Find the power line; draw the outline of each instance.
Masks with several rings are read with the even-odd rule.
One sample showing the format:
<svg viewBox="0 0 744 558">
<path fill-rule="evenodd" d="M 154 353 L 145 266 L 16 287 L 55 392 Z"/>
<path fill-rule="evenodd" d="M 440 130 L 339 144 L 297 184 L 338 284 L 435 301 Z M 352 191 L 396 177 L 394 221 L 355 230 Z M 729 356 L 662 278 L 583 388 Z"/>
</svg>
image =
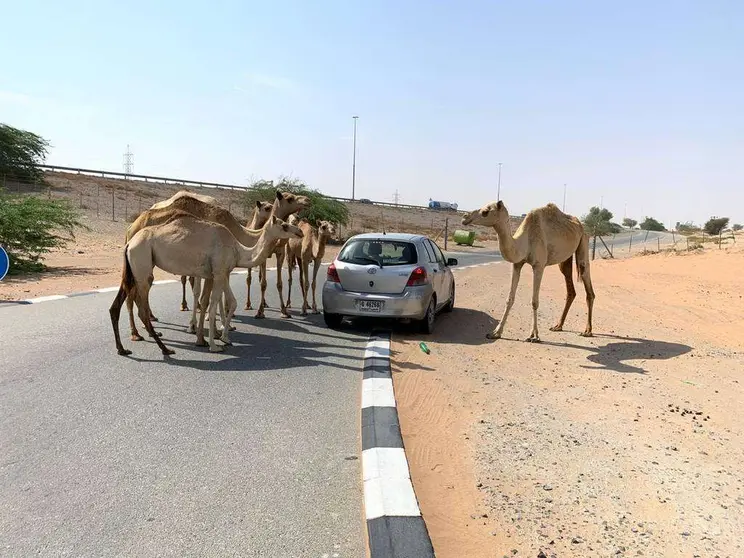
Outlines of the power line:
<svg viewBox="0 0 744 558">
<path fill-rule="evenodd" d="M 133 164 L 133 153 L 131 153 L 129 144 L 127 144 L 127 150 L 123 157 L 123 161 L 124 171 L 126 175 L 132 174 Z"/>
</svg>

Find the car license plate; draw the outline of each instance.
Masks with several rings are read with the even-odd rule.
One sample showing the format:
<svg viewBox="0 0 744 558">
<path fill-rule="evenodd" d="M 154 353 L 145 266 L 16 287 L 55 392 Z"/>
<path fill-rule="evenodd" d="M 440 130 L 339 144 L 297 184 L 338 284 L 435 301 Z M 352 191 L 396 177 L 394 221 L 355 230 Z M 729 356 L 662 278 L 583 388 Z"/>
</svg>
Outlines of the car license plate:
<svg viewBox="0 0 744 558">
<path fill-rule="evenodd" d="M 380 312 L 383 307 L 383 301 L 373 300 L 358 300 L 357 303 L 359 311 L 374 312 Z"/>
</svg>

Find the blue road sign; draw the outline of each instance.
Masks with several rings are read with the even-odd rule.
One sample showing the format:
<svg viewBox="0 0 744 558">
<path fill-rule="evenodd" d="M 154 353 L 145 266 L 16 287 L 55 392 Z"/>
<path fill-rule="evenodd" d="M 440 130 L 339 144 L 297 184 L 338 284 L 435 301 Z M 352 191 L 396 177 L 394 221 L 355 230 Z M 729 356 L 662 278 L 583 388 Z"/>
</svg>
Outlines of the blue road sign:
<svg viewBox="0 0 744 558">
<path fill-rule="evenodd" d="M 4 278 L 8 272 L 9 268 L 9 257 L 7 253 L 4 248 L 0 246 L 0 281 L 4 279 Z"/>
</svg>

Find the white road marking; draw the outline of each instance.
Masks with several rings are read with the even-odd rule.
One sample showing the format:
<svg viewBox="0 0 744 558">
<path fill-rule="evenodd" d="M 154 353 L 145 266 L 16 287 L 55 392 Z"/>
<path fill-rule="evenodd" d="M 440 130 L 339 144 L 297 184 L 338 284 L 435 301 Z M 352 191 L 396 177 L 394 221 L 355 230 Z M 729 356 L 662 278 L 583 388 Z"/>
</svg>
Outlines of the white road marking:
<svg viewBox="0 0 744 558">
<path fill-rule="evenodd" d="M 110 287 L 98 289 L 94 292 L 102 293 L 113 292 L 118 291 L 120 287 L 118 286 L 114 287 Z"/>
<path fill-rule="evenodd" d="M 168 284 L 172 283 L 176 283 L 180 282 L 179 280 L 171 279 L 167 280 L 161 280 L 153 281 L 153 284 L 156 285 Z"/>
<path fill-rule="evenodd" d="M 69 298 L 67 295 L 47 295 L 49 296 L 36 297 L 38 298 L 25 299 L 24 302 L 26 302 L 34 304 L 48 301 L 59 300 Z"/>
<path fill-rule="evenodd" d="M 375 407 L 395 407 L 395 400 L 392 379 L 388 378 L 368 378 L 363 380 L 362 391 L 362 408 Z"/>
<path fill-rule="evenodd" d="M 364 360 L 371 358 L 383 358 L 390 359 L 390 344 L 388 340 L 381 340 L 375 339 L 368 342 L 364 356 Z"/>
<path fill-rule="evenodd" d="M 365 513 L 368 520 L 384 516 L 420 516 L 421 514 L 413 488 L 404 449 L 400 448 L 372 448 L 362 452 L 362 462 L 364 485 Z"/>
</svg>

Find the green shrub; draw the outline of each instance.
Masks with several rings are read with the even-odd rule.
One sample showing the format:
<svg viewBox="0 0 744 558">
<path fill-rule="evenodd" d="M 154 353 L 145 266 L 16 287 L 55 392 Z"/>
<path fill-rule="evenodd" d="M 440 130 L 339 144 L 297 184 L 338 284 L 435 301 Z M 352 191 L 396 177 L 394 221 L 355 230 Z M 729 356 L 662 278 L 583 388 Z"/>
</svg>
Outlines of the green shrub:
<svg viewBox="0 0 744 558">
<path fill-rule="evenodd" d="M 46 269 L 41 260 L 44 254 L 56 248 L 64 247 L 69 240 L 74 239 L 74 231 L 75 227 L 88 228 L 79 222 L 79 212 L 66 200 L 50 200 L 29 196 L 12 195 L 0 190 L 0 243 L 8 252 L 10 260 L 10 274 L 26 271 L 41 271 Z"/>
</svg>

